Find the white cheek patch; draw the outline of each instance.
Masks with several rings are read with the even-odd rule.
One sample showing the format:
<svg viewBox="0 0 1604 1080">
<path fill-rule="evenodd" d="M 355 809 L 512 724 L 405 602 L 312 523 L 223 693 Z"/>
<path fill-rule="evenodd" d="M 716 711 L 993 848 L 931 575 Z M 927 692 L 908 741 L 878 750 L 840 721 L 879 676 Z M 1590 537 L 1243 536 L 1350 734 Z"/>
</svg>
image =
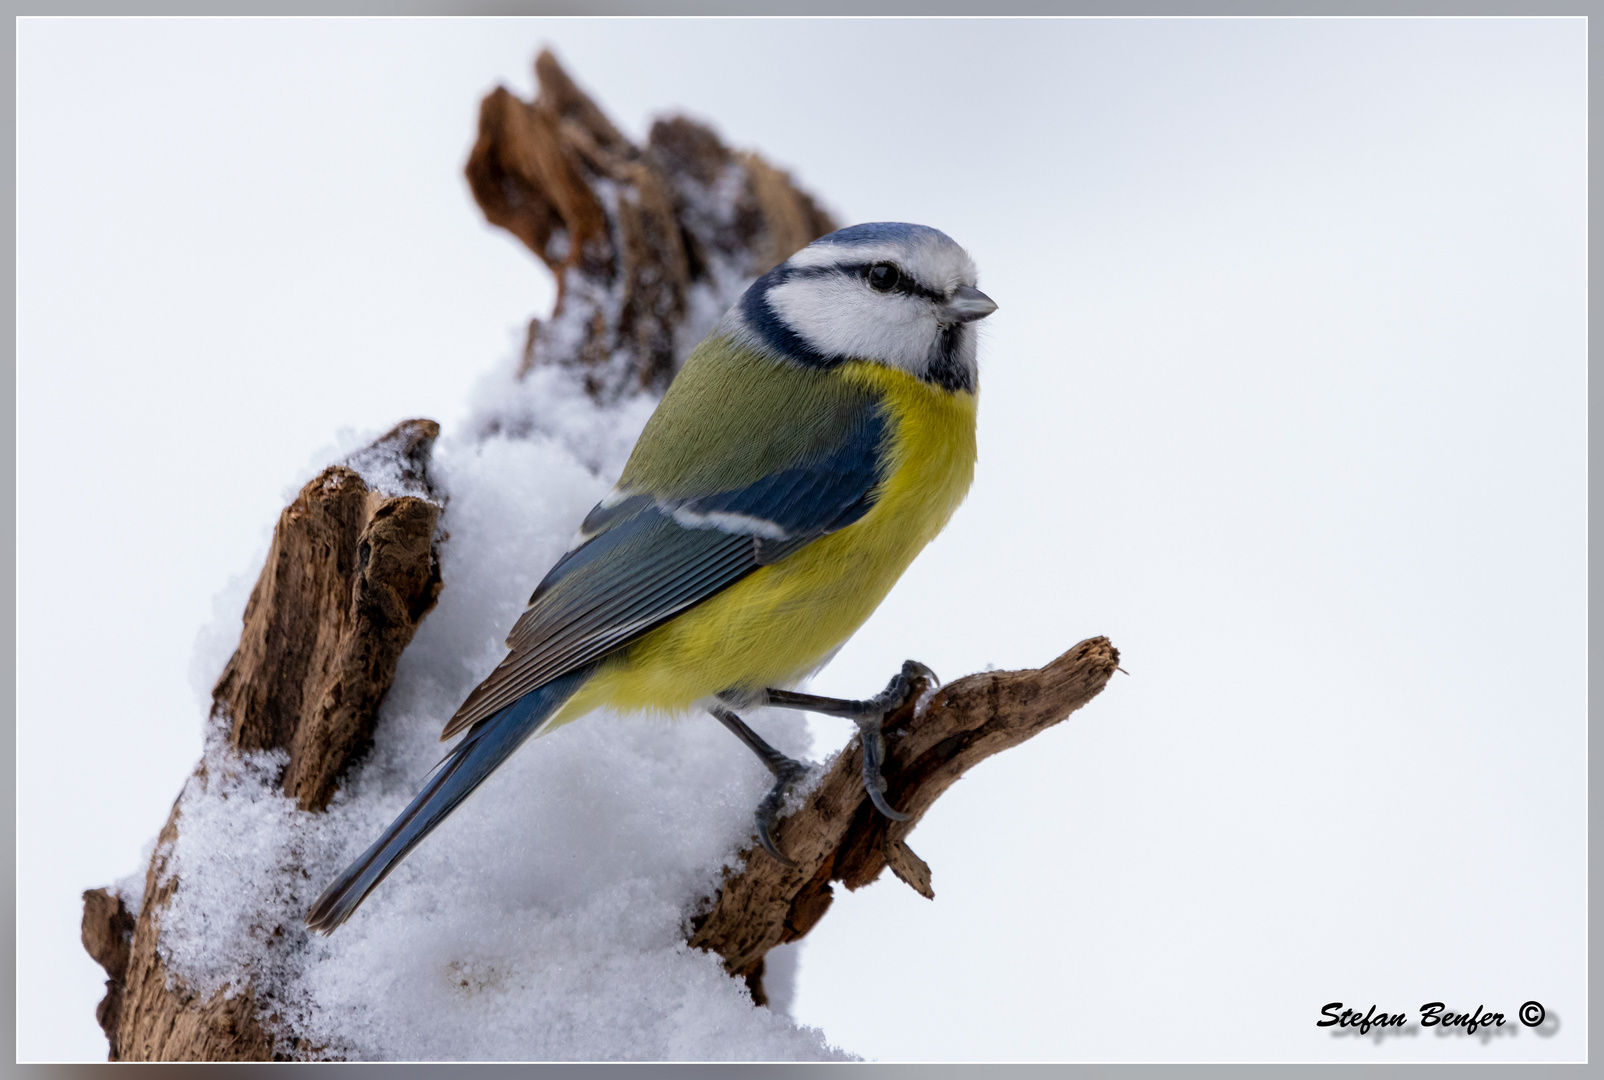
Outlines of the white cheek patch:
<svg viewBox="0 0 1604 1080">
<path fill-rule="evenodd" d="M 814 349 L 824 355 L 870 359 L 917 374 L 921 374 L 940 329 L 933 303 L 923 298 L 900 293 L 875 293 L 856 276 L 838 275 L 796 277 L 770 288 L 766 299 L 776 314 Z"/>
</svg>

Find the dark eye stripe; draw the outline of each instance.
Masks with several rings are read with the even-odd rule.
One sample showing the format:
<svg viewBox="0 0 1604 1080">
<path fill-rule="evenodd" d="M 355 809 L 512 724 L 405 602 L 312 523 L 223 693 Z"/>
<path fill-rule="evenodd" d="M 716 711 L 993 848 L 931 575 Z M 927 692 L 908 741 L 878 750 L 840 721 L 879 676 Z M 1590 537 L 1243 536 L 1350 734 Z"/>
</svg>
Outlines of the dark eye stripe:
<svg viewBox="0 0 1604 1080">
<path fill-rule="evenodd" d="M 844 263 L 821 267 L 791 268 L 787 278 L 815 278 L 838 275 L 860 278 L 866 281 L 868 272 L 873 266 L 889 262 L 883 259 L 872 262 Z M 904 268 L 899 267 L 902 273 L 898 284 L 890 291 L 919 297 L 935 302 L 945 302 L 945 296 L 921 284 Z"/>
<path fill-rule="evenodd" d="M 900 277 L 895 286 L 889 291 L 916 296 L 935 302 L 944 302 L 946 298 L 941 294 L 924 286 L 905 269 L 899 266 Z M 833 269 L 866 279 L 872 266 L 886 262 L 886 260 L 878 260 L 874 263 L 841 264 Z M 896 262 L 888 265 L 897 266 Z"/>
</svg>

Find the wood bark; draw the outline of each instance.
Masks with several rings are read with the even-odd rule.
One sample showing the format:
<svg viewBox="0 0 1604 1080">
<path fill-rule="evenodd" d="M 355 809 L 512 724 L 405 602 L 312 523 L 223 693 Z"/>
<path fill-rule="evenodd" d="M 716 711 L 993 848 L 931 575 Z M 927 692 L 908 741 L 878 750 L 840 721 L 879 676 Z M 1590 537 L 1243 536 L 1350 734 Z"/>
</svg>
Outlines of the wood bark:
<svg viewBox="0 0 1604 1080">
<path fill-rule="evenodd" d="M 290 758 L 281 780 L 284 792 L 309 811 L 325 808 L 343 771 L 370 745 L 374 719 L 393 678 L 398 658 L 442 588 L 435 531 L 440 507 L 430 494 L 425 465 L 439 425 L 415 419 L 402 424 L 345 464 L 330 466 L 308 483 L 280 516 L 263 571 L 246 606 L 240 643 L 213 691 L 213 718 L 227 724 L 229 744 L 239 750 L 285 750 Z M 241 973 L 242 992 L 199 998 L 169 976 L 158 948 L 162 914 L 179 883 L 166 864 L 182 821 L 175 801 L 146 873 L 143 901 L 136 919 L 121 898 L 104 889 L 85 892 L 82 936 L 86 948 L 108 973 L 108 993 L 96 1012 L 109 1041 L 110 1060 L 271 1060 L 293 1056 L 293 1049 L 276 1046 L 259 1022 L 248 973 Z M 417 494 L 384 492 L 364 480 L 358 468 L 382 463 Z"/>
<path fill-rule="evenodd" d="M 487 218 L 519 238 L 554 274 L 559 292 L 551 318 L 530 322 L 523 367 L 554 363 L 579 369 L 589 392 L 602 401 L 642 390 L 661 393 L 689 351 L 713 326 L 690 318 L 693 292 L 700 288 L 711 294 L 705 308 L 721 315 L 748 282 L 837 225 L 784 173 L 754 154 L 729 149 L 708 127 L 679 116 L 656 120 L 644 148 L 633 145 L 571 79 L 548 50 L 536 58 L 537 97 L 526 103 L 499 87 L 482 102 L 478 136 L 465 170 L 472 190 Z"/>
<path fill-rule="evenodd" d="M 754 154 L 729 149 L 707 127 L 679 117 L 656 121 L 644 148 L 629 142 L 547 52 L 535 62 L 540 93 L 528 103 L 499 88 L 485 99 L 466 176 L 488 219 L 512 232 L 552 269 L 559 291 L 553 314 L 531 322 L 521 373 L 549 364 L 567 369 L 600 401 L 663 390 L 688 351 L 750 281 L 835 225 L 788 176 Z M 213 717 L 236 751 L 283 750 L 282 790 L 307 812 L 323 811 L 348 769 L 371 744 L 375 722 L 400 656 L 443 588 L 438 559 L 440 499 L 430 487 L 427 457 L 439 429 L 431 420 L 412 420 L 309 482 L 279 517 L 269 555 L 245 611 L 240 643 L 213 691 Z M 855 890 L 887 868 L 926 897 L 933 897 L 931 871 L 907 844 L 907 836 L 937 797 L 974 765 L 1056 723 L 1101 691 L 1119 661 L 1109 641 L 1092 637 L 1040 670 L 974 674 L 910 702 L 886 723 L 888 798 L 912 816 L 900 824 L 874 813 L 862 790 L 860 745 L 854 739 L 777 831 L 777 841 L 800 866 L 789 870 L 754 846 L 686 931 L 690 944 L 716 952 L 763 1004 L 763 958 L 770 948 L 805 936 L 829 908 L 835 881 Z M 176 801 L 152 856 L 138 913 L 109 889 L 84 893 L 82 944 L 107 973 L 107 994 L 96 1011 L 115 1060 L 295 1060 L 321 1050 L 276 1038 L 259 1012 L 251 971 L 240 972 L 232 990 L 202 998 L 165 970 L 160 949 L 162 915 L 179 884 L 167 861 L 184 822 Z"/>
<path fill-rule="evenodd" d="M 1084 640 L 1041 669 L 973 674 L 938 689 L 920 682 L 910 700 L 885 721 L 887 800 L 910 819 L 899 823 L 883 816 L 869 802 L 861 780 L 862 749 L 857 737 L 837 757 L 797 811 L 779 824 L 774 841 L 798 867 L 788 869 L 754 844 L 743 852 L 744 869 L 730 876 L 693 925 L 690 944 L 720 954 L 728 971 L 746 979 L 756 999 L 762 997 L 763 958 L 772 947 L 800 939 L 821 919 L 833 900 L 832 881 L 854 890 L 875 881 L 886 867 L 925 898 L 934 899 L 931 869 L 908 846 L 907 837 L 941 794 L 981 760 L 1021 743 L 1067 717 L 1099 694 L 1118 667 L 1119 654 L 1106 637 Z"/>
</svg>

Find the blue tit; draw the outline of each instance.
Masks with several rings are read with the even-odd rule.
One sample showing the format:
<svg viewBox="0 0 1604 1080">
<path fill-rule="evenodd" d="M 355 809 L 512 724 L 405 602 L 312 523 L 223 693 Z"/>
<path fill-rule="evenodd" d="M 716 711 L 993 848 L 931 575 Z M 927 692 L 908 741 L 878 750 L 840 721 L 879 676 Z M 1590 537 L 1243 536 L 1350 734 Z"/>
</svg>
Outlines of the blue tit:
<svg viewBox="0 0 1604 1080">
<path fill-rule="evenodd" d="M 756 752 L 777 780 L 756 813 L 759 840 L 774 857 L 788 863 L 770 836 L 786 791 L 805 769 L 764 742 L 733 710 L 770 704 L 853 718 L 862 729 L 866 791 L 882 813 L 901 818 L 883 796 L 881 719 L 904 701 L 921 666 L 910 661 L 879 696 L 860 701 L 825 698 L 789 690 L 823 665 L 871 614 L 920 550 L 943 528 L 971 485 L 976 455 L 976 322 L 997 308 L 977 287 L 974 263 L 958 244 L 933 227 L 875 222 L 842 229 L 810 244 L 756 281 L 687 360 L 644 429 L 615 488 L 585 517 L 569 549 L 538 585 L 507 639 L 509 654 L 468 697 L 445 727 L 442 739 L 466 732 L 406 810 L 318 899 L 306 917 L 310 927 L 331 933 L 414 847 L 528 738 L 547 733 L 599 707 L 674 714 L 705 708 Z"/>
</svg>

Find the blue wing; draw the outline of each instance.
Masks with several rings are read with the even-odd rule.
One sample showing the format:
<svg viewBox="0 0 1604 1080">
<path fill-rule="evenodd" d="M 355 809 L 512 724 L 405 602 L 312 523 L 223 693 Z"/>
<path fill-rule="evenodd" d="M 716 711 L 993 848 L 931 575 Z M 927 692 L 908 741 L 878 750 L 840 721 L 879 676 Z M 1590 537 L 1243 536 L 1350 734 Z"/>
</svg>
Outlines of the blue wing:
<svg viewBox="0 0 1604 1080">
<path fill-rule="evenodd" d="M 886 422 L 878 406 L 863 407 L 833 451 L 809 455 L 740 488 L 672 499 L 637 493 L 605 501 L 589 513 L 580 531 L 581 542 L 545 576 L 509 637 L 510 655 L 469 697 L 441 737 L 471 728 L 395 822 L 323 892 L 307 915 L 308 926 L 328 934 L 342 923 L 387 874 L 527 739 L 538 732 L 580 686 L 602 657 L 771 562 L 775 562 L 815 539 L 858 521 L 873 504 L 884 464 Z"/>
<path fill-rule="evenodd" d="M 847 436 L 827 452 L 811 454 L 740 488 L 671 499 L 627 491 L 596 506 L 581 525 L 579 545 L 564 556 L 543 579 L 507 640 L 511 653 L 469 696 L 442 732 L 442 740 L 485 720 L 547 682 L 592 663 L 733 584 L 764 565 L 779 561 L 812 541 L 854 523 L 872 508 L 885 469 L 887 422 L 879 403 L 866 402 L 846 427 Z"/>
<path fill-rule="evenodd" d="M 540 688 L 480 725 L 448 754 L 412 802 L 371 846 L 324 890 L 305 917 L 308 927 L 328 934 L 342 924 L 387 874 L 556 711 L 590 674 L 588 668 L 581 668 Z"/>
</svg>

